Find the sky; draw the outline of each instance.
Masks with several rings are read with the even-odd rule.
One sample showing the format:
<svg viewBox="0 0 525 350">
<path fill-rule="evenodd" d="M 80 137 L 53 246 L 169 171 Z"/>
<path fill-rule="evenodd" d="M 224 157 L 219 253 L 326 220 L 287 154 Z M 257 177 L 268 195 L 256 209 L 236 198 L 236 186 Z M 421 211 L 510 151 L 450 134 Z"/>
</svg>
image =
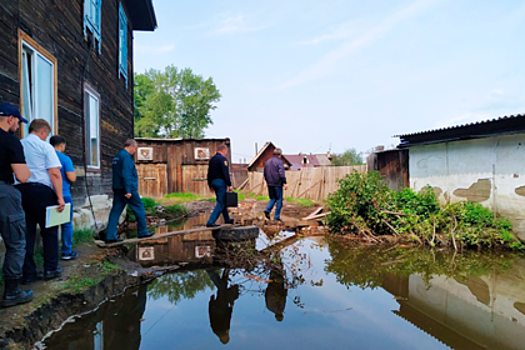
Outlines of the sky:
<svg viewBox="0 0 525 350">
<path fill-rule="evenodd" d="M 284 154 L 342 152 L 352 147 L 363 153 L 376 146 L 395 147 L 399 142 L 395 135 L 525 113 L 525 2 L 516 0 L 282 0 L 249 1 L 242 0 L 197 0 L 189 1 L 153 0 L 158 24 L 156 32 L 134 32 L 134 70 L 139 74 L 150 68 L 161 69 L 172 64 L 180 68 L 188 67 L 205 78 L 212 77 L 222 96 L 211 116 L 214 123 L 205 131 L 206 137 L 230 137 L 233 162 L 248 161 L 254 156 L 257 142 L 259 149 L 269 140 L 282 149 Z"/>
</svg>

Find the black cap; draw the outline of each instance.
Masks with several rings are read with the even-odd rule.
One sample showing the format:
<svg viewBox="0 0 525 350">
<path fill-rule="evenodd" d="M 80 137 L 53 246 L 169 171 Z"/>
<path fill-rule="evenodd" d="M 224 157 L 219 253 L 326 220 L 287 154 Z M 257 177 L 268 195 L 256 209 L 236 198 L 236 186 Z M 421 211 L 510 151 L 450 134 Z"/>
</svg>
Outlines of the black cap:
<svg viewBox="0 0 525 350">
<path fill-rule="evenodd" d="M 5 117 L 12 116 L 17 118 L 22 122 L 28 124 L 28 121 L 22 117 L 18 108 L 8 103 L 1 103 L 0 106 L 0 117 Z"/>
</svg>

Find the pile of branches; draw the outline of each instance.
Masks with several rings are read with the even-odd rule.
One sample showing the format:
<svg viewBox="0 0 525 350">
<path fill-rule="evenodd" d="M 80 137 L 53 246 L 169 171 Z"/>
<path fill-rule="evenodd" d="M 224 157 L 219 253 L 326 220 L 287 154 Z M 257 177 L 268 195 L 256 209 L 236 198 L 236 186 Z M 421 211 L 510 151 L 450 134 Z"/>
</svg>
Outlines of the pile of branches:
<svg viewBox="0 0 525 350">
<path fill-rule="evenodd" d="M 379 241 L 378 236 L 387 235 L 398 236 L 402 239 L 432 246 L 452 247 L 456 250 L 466 247 L 489 248 L 499 246 L 522 251 L 525 247 L 512 233 L 512 226 L 507 218 L 495 218 L 491 211 L 478 203 L 462 202 L 441 206 L 432 188 L 427 186 L 418 193 L 410 189 L 395 191 L 389 189 L 378 172 L 370 172 L 362 174 L 355 172 L 339 181 L 341 188 L 327 198 L 328 208 L 331 212 L 327 219 L 331 231 L 336 233 L 362 235 L 373 241 Z"/>
</svg>

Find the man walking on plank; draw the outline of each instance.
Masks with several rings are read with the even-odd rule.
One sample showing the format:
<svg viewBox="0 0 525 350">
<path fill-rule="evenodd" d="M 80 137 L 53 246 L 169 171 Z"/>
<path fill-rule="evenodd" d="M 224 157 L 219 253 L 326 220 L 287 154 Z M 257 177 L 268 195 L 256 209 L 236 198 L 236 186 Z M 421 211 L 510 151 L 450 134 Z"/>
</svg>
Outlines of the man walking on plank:
<svg viewBox="0 0 525 350">
<path fill-rule="evenodd" d="M 114 192 L 113 206 L 110 213 L 105 243 L 114 243 L 123 241 L 123 239 L 117 237 L 117 229 L 119 218 L 127 203 L 135 215 L 138 227 L 138 238 L 146 238 L 155 234 L 147 230 L 146 216 L 145 209 L 138 191 L 138 175 L 133 157 L 137 149 L 137 143 L 134 139 L 129 139 L 124 143 L 124 148 L 117 153 L 113 159 L 113 194 Z"/>
<path fill-rule="evenodd" d="M 26 253 L 23 271 L 24 278 L 22 283 L 29 284 L 43 277 L 37 271 L 34 256 L 34 252 L 36 237 L 36 227 L 38 223 L 42 238 L 44 254 L 44 270 L 43 279 L 48 280 L 61 276 L 62 270 L 58 265 L 59 253 L 58 226 L 46 228 L 46 207 L 58 205 L 57 211 L 62 212 L 65 206 L 62 189 L 62 177 L 60 172 L 61 166 L 60 162 L 53 147 L 45 141 L 52 130 L 50 125 L 45 119 L 34 119 L 29 126 L 29 134 L 21 141 L 28 166 L 31 172 L 31 176 L 27 182 L 16 186 L 22 194 L 22 201 L 25 214 L 27 231 L 26 236 Z"/>
<path fill-rule="evenodd" d="M 221 214 L 223 215 L 225 224 L 231 224 L 234 222 L 230 219 L 227 206 L 226 205 L 226 194 L 227 190 L 232 191 L 233 189 L 230 178 L 228 159 L 226 157 L 228 153 L 228 147 L 224 144 L 220 144 L 217 148 L 217 153 L 210 159 L 207 177 L 208 185 L 212 191 L 216 193 L 216 205 L 206 225 L 208 227 L 214 227 L 221 226 L 215 223 Z"/>
<path fill-rule="evenodd" d="M 282 159 L 282 149 L 276 148 L 273 153 L 273 157 L 264 163 L 264 175 L 268 188 L 270 200 L 264 212 L 266 219 L 270 220 L 270 214 L 274 206 L 277 204 L 274 218 L 276 221 L 280 221 L 280 215 L 283 203 L 283 185 L 285 190 L 287 189 L 284 165 Z"/>
<path fill-rule="evenodd" d="M 0 230 L 6 249 L 3 268 L 3 272 L 5 283 L 4 295 L 0 302 L 3 307 L 13 306 L 33 300 L 33 294 L 31 290 L 23 291 L 18 287 L 23 274 L 23 267 L 26 250 L 26 229 L 25 216 L 20 192 L 13 187 L 13 172 L 18 181 L 24 183 L 30 178 L 30 172 L 26 162 L 22 146 L 19 140 L 12 134 L 18 130 L 21 123 L 27 123 L 16 107 L 3 102 L 0 106 Z"/>
</svg>

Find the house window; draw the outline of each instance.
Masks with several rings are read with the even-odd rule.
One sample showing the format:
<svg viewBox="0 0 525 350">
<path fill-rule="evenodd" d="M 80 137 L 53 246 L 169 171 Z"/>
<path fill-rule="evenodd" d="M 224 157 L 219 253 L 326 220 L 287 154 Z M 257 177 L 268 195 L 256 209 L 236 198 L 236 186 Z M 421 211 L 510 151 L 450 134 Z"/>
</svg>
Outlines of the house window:
<svg viewBox="0 0 525 350">
<path fill-rule="evenodd" d="M 100 96 L 92 89 L 86 86 L 85 93 L 85 101 L 86 145 L 86 155 L 88 167 L 95 169 L 100 169 Z"/>
<path fill-rule="evenodd" d="M 21 33 L 20 50 L 21 48 L 21 86 L 22 112 L 25 118 L 29 121 L 39 118 L 48 121 L 52 129 L 51 135 L 56 134 L 56 88 L 55 84 L 56 70 L 56 59 L 44 50 L 28 36 Z M 23 135 L 28 135 L 28 125 L 24 123 Z"/>
<path fill-rule="evenodd" d="M 128 52 L 128 36 L 127 38 L 128 30 L 128 20 L 122 3 L 120 3 L 119 8 L 119 75 L 123 77 L 126 83 L 127 88 L 128 70 L 127 64 Z"/>
<path fill-rule="evenodd" d="M 84 35 L 87 36 L 87 30 L 89 30 L 97 41 L 99 54 L 100 54 L 101 50 L 101 4 L 102 0 L 84 0 Z"/>
</svg>

